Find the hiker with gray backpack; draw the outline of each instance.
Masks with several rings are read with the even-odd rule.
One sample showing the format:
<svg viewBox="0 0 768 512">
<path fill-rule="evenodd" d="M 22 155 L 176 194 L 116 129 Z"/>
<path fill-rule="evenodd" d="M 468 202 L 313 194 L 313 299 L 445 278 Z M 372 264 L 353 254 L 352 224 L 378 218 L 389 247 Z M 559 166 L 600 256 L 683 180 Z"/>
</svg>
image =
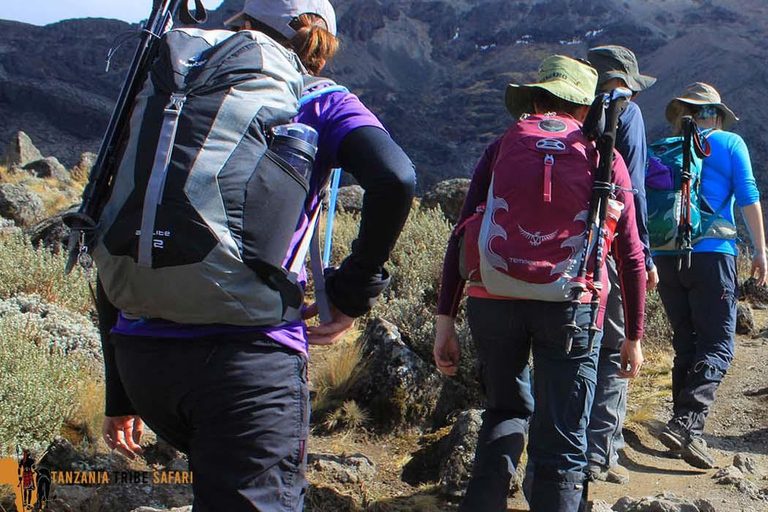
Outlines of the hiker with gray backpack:
<svg viewBox="0 0 768 512">
<path fill-rule="evenodd" d="M 138 453 L 143 423 L 190 458 L 196 511 L 302 511 L 307 485 L 305 477 L 309 428 L 308 344 L 333 344 L 371 307 L 390 280 L 384 265 L 409 213 L 416 180 L 412 164 L 378 119 L 347 89 L 317 76 L 337 49 L 335 12 L 328 0 L 251 0 L 226 24 L 237 31 L 184 29 L 166 31 L 164 22 L 146 75 L 129 105 L 129 120 L 116 148 L 105 200 L 91 232 L 81 225 L 80 261 L 92 253 L 99 270 L 98 300 L 106 373 L 106 416 L 103 433 L 109 446 L 133 457 Z M 353 175 L 365 190 L 359 236 L 339 268 L 313 271 L 317 305 L 304 305 L 305 257 L 311 251 L 315 270 L 319 244 L 315 233 L 324 191 L 332 169 L 340 166 Z M 306 326 L 305 321 L 325 309 L 320 325 Z M 321 304 L 323 283 L 328 304 Z"/>
<path fill-rule="evenodd" d="M 765 283 L 767 268 L 761 204 L 746 144 L 740 136 L 727 130 L 739 119 L 723 102 L 717 90 L 709 84 L 698 82 L 688 86 L 682 94 L 668 103 L 665 114 L 673 129 L 673 136 L 650 144 L 648 168 L 646 175 L 650 242 L 654 260 L 659 270 L 659 294 L 674 332 L 672 343 L 675 353 L 672 375 L 673 416 L 659 436 L 662 443 L 694 467 L 705 469 L 713 468 L 715 461 L 702 436 L 705 422 L 717 390 L 733 359 L 737 301 L 736 238 L 734 204 L 738 204 L 746 221 L 753 248 L 751 272 L 759 284 Z"/>
<path fill-rule="evenodd" d="M 622 430 L 626 409 L 628 380 L 621 377 L 621 347 L 625 338 L 624 312 L 621 293 L 621 285 L 614 258 L 609 255 L 607 259 L 607 268 L 611 287 L 606 308 L 606 315 L 599 359 L 594 403 L 592 407 L 588 429 L 588 460 L 587 477 L 592 480 L 626 484 L 629 479 L 629 471 L 619 463 L 618 453 L 624 445 Z M 644 187 L 647 155 L 645 125 L 640 107 L 633 101 L 629 101 L 619 118 L 617 133 L 616 148 L 626 163 L 634 192 L 634 204 L 639 237 L 643 245 L 648 289 L 653 289 L 659 279 L 649 250 L 645 186 Z M 586 57 L 599 73 L 598 91 L 609 91 L 617 87 L 624 87 L 633 91 L 632 99 L 655 83 L 656 79 L 639 72 L 637 60 L 633 52 L 627 48 L 615 45 L 608 45 L 590 49 Z"/>
<path fill-rule="evenodd" d="M 474 170 L 462 211 L 446 251 L 438 305 L 434 358 L 438 369 L 448 377 L 456 374 L 461 353 L 455 322 L 465 283 L 467 287 L 467 318 L 478 358 L 479 376 L 486 400 L 473 471 L 460 511 L 502 511 L 529 432 L 525 493 L 533 512 L 577 512 L 585 492 L 587 419 L 594 395 L 602 324 L 608 289 L 604 260 L 616 236 L 616 254 L 627 313 L 627 342 L 621 348 L 622 376 L 635 377 L 640 370 L 646 275 L 642 246 L 638 237 L 631 182 L 625 164 L 614 148 L 618 117 L 632 92 L 621 88 L 595 97 L 598 73 L 586 63 L 556 54 L 540 63 L 538 83 L 507 86 L 506 105 L 514 120 L 508 131 L 487 148 Z M 528 363 L 531 352 L 536 373 L 531 388 Z"/>
</svg>

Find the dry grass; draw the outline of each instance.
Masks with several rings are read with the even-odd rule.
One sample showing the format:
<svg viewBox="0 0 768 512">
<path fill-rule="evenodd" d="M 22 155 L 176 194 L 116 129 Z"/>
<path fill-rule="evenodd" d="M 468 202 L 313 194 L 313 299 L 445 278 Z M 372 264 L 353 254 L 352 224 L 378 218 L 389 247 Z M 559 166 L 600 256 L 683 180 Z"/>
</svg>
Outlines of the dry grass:
<svg viewBox="0 0 768 512">
<path fill-rule="evenodd" d="M 77 407 L 65 420 L 62 430 L 62 435 L 76 445 L 85 445 L 93 447 L 100 438 L 102 425 L 104 418 L 104 400 L 105 392 L 104 383 L 98 378 L 81 379 L 77 387 Z"/>
</svg>

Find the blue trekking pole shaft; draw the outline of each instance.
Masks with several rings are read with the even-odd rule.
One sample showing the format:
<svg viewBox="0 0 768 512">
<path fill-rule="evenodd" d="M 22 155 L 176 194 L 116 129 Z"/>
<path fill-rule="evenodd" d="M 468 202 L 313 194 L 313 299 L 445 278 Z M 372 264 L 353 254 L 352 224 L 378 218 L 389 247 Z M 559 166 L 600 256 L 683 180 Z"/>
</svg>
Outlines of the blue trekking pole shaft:
<svg viewBox="0 0 768 512">
<path fill-rule="evenodd" d="M 329 266 L 332 246 L 332 239 L 333 227 L 335 216 L 335 211 L 338 197 L 338 193 L 341 174 L 341 168 L 337 168 L 332 170 L 331 183 L 331 191 L 328 214 L 326 225 L 324 247 L 322 259 L 324 268 Z"/>
</svg>

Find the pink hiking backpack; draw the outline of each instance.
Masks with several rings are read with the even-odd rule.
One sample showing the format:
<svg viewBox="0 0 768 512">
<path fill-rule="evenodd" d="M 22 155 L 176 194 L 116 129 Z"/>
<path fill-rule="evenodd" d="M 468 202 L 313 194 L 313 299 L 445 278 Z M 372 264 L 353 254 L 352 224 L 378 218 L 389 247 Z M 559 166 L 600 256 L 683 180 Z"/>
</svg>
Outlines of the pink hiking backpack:
<svg viewBox="0 0 768 512">
<path fill-rule="evenodd" d="M 532 115 L 514 124 L 504 135 L 492 164 L 492 176 L 486 204 L 459 228 L 465 230 L 462 251 L 463 275 L 470 281 L 481 281 L 488 293 L 496 296 L 557 302 L 571 301 L 573 288 L 596 289 L 591 280 L 594 264 L 588 266 L 587 279 L 577 279 L 578 271 L 585 252 L 588 211 L 599 156 L 594 144 L 582 133 L 580 124 L 569 116 L 547 115 Z M 607 255 L 624 204 L 611 198 L 602 237 Z"/>
</svg>

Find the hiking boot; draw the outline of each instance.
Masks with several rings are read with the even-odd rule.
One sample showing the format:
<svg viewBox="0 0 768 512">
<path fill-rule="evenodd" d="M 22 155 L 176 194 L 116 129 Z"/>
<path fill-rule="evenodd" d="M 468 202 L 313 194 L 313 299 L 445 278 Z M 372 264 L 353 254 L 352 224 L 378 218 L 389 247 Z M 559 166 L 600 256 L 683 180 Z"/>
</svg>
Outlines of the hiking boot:
<svg viewBox="0 0 768 512">
<path fill-rule="evenodd" d="M 626 485 L 629 481 L 629 471 L 624 466 L 617 464 L 607 468 L 597 465 L 589 465 L 586 471 L 587 477 L 590 481 L 602 481 L 622 485 Z"/>
<path fill-rule="evenodd" d="M 690 465 L 700 469 L 712 469 L 715 463 L 714 459 L 710 454 L 705 440 L 700 437 L 695 437 L 688 442 L 684 447 L 682 451 L 682 457 Z"/>
<path fill-rule="evenodd" d="M 689 436 L 683 431 L 679 429 L 674 425 L 668 423 L 658 437 L 659 440 L 668 448 L 673 451 L 678 451 L 682 450 L 689 440 Z"/>
</svg>

